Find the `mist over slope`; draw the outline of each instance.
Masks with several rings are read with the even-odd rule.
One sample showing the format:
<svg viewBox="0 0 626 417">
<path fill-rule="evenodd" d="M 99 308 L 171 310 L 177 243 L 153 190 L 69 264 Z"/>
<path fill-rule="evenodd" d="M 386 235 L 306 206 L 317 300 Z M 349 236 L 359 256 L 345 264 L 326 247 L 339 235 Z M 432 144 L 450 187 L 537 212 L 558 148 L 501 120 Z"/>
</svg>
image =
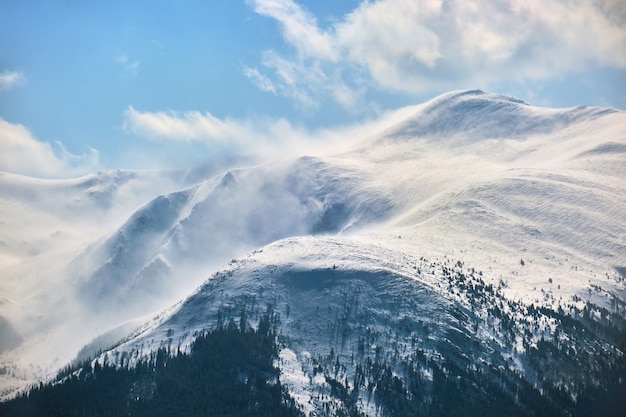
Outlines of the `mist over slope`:
<svg viewBox="0 0 626 417">
<path fill-rule="evenodd" d="M 220 310 L 244 308 L 253 316 L 272 302 L 281 314 L 285 346 L 281 357 L 285 380 L 306 411 L 319 410 L 323 402 L 309 401 L 317 390 L 330 390 L 329 379 L 354 379 L 358 372 L 352 354 L 375 360 L 377 345 L 387 353 L 395 346 L 397 362 L 422 363 L 415 371 L 432 380 L 435 367 L 410 356 L 418 348 L 428 358 L 440 357 L 452 364 L 485 363 L 488 370 L 504 364 L 525 374 L 525 383 L 545 383 L 536 374 L 540 366 L 526 363 L 538 341 L 552 337 L 560 322 L 546 312 L 533 328 L 525 328 L 530 305 L 566 312 L 581 321 L 585 302 L 623 319 L 626 294 L 623 272 L 626 262 L 626 113 L 598 108 L 548 109 L 533 107 L 519 100 L 475 90 L 446 94 L 415 108 L 415 114 L 399 124 L 362 140 L 353 150 L 329 157 L 307 156 L 236 169 L 190 183 L 166 173 L 102 173 L 74 181 L 50 182 L 2 174 L 2 284 L 0 314 L 7 322 L 0 330 L 18 342 L 0 355 L 7 395 L 69 362 L 94 336 L 112 330 L 82 351 L 83 358 L 127 338 L 114 352 L 136 358 L 160 346 L 188 345 L 194 333 L 215 325 Z M 358 394 L 360 412 L 374 416 L 377 402 Z M 547 377 L 545 384 L 556 387 L 565 379 L 578 380 L 584 376 L 577 373 Z M 140 318 L 193 294 L 142 326 Z M 510 334 L 496 328 L 503 316 L 516 324 Z M 331 354 L 343 368 L 335 373 L 321 358 Z M 569 339 L 588 343 L 571 329 L 561 329 Z M 501 303 L 499 318 L 485 306 L 490 302 Z M 620 351 L 612 337 L 602 336 L 598 341 Z M 491 339 L 490 349 L 474 346 L 486 335 Z M 590 373 L 585 386 L 592 386 L 602 375 Z M 329 401 L 339 408 L 347 404 L 331 394 Z M 316 365 L 323 367 L 326 379 L 316 379 Z M 452 351 L 447 342 L 461 336 Z M 500 375 L 489 383 L 504 383 Z"/>
<path fill-rule="evenodd" d="M 155 198 L 140 208 L 112 235 L 90 247 L 76 259 L 73 265 L 77 265 L 81 298 L 89 307 L 98 308 L 119 304 L 124 312 L 140 313 L 144 309 L 162 305 L 164 293 L 172 302 L 171 294 L 176 293 L 181 297 L 188 293 L 205 277 L 206 271 L 225 263 L 235 255 L 242 254 L 284 237 L 322 233 L 337 233 L 349 225 L 353 227 L 384 215 L 390 203 L 374 189 L 368 189 L 365 174 L 354 168 L 330 163 L 314 158 L 306 157 L 284 162 L 229 171 L 222 175 L 208 179 L 190 188 Z"/>
</svg>

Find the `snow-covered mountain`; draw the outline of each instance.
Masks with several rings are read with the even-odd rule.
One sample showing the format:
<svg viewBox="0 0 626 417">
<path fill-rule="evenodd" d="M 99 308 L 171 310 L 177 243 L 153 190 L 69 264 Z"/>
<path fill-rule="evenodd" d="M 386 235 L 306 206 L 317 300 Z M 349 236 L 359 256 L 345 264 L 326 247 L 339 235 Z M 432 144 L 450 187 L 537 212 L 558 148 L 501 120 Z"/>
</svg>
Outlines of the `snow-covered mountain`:
<svg viewBox="0 0 626 417">
<path fill-rule="evenodd" d="M 358 214 L 361 220 L 351 219 L 359 223 L 382 216 L 389 203 L 374 191 L 361 193 L 365 186 L 363 174 L 356 169 L 311 158 L 302 158 L 298 160 L 229 171 L 184 190 L 157 197 L 140 208 L 112 235 L 89 248 L 75 260 L 77 275 L 82 278 L 79 285 L 83 300 L 89 305 L 97 308 L 118 303 L 124 306 L 124 313 L 135 304 L 144 309 L 150 301 L 162 301 L 161 295 L 176 292 L 181 297 L 189 293 L 205 277 L 206 271 L 223 264 L 238 254 L 242 254 L 281 238 L 316 233 L 336 233 L 348 225 L 348 220 Z M 364 201 L 364 197 L 375 202 Z"/>
<path fill-rule="evenodd" d="M 353 150 L 329 157 L 308 156 L 248 167 L 238 167 L 189 185 L 180 175 L 151 173 L 103 173 L 74 181 L 50 182 L 2 174 L 2 301 L 0 308 L 2 340 L 12 340 L 1 354 L 5 395 L 49 374 L 79 354 L 80 360 L 110 348 L 106 355 L 131 363 L 164 346 L 186 350 L 199 332 L 215 327 L 225 314 L 259 317 L 269 304 L 279 313 L 281 381 L 304 412 L 391 414 L 396 407 L 415 407 L 425 414 L 432 411 L 442 384 L 470 394 L 477 404 L 488 404 L 490 396 L 499 395 L 516 411 L 536 415 L 538 406 L 559 409 L 605 388 L 616 369 L 624 370 L 626 291 L 626 112 L 596 108 L 549 109 L 534 107 L 516 99 L 477 91 L 449 93 L 416 107 L 412 117 L 358 142 Z M 384 392 L 393 382 L 404 395 L 393 400 Z M 181 300 L 150 319 L 140 318 Z"/>
</svg>

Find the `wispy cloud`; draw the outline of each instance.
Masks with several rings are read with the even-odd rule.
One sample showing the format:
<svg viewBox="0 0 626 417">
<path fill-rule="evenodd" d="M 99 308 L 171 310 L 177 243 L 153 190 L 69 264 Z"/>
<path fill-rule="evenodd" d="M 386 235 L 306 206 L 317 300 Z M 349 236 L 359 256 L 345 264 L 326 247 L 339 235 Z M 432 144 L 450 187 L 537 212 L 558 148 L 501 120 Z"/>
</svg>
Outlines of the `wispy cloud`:
<svg viewBox="0 0 626 417">
<path fill-rule="evenodd" d="M 124 129 L 130 133 L 153 140 L 194 141 L 204 141 L 209 142 L 216 141 L 233 140 L 248 134 L 246 127 L 241 123 L 228 120 L 221 120 L 208 113 L 201 113 L 196 111 L 184 112 L 141 112 L 130 106 L 124 111 Z"/>
<path fill-rule="evenodd" d="M 27 79 L 25 75 L 21 72 L 17 71 L 4 71 L 0 73 L 0 92 L 5 91 L 17 86 L 23 85 L 27 83 Z"/>
<path fill-rule="evenodd" d="M 263 75 L 255 68 L 251 68 L 246 66 L 243 70 L 245 76 L 262 91 L 266 92 L 270 92 L 276 94 L 276 87 L 272 81 L 267 77 Z"/>
<path fill-rule="evenodd" d="M 354 145 L 354 143 L 384 130 L 404 119 L 415 111 L 415 106 L 403 108 L 382 114 L 374 119 L 337 127 L 311 130 L 301 126 L 296 126 L 284 119 L 261 118 L 255 119 L 220 119 L 209 113 L 201 113 L 196 111 L 184 112 L 141 112 L 130 106 L 124 111 L 124 128 L 127 133 L 149 140 L 184 142 L 202 142 L 209 146 L 217 144 L 230 146 L 243 156 L 248 157 L 279 159 L 284 157 L 300 155 L 321 155 L 327 152 L 337 153 Z"/>
<path fill-rule="evenodd" d="M 99 153 L 91 147 L 88 152 L 82 155 L 75 155 L 67 151 L 61 142 L 55 142 L 53 146 L 47 142 L 41 142 L 34 138 L 29 130 L 22 125 L 10 123 L 0 117 L 0 170 L 13 173 L 38 177 L 52 177 L 61 178 L 81 175 L 99 169 Z"/>
<path fill-rule="evenodd" d="M 285 40 L 294 46 L 299 53 L 306 56 L 328 60 L 334 60 L 338 58 L 338 52 L 334 40 L 330 34 L 324 32 L 318 28 L 315 16 L 291 0 L 253 0 L 249 2 L 257 13 L 263 15 L 273 18 L 280 23 Z"/>
<path fill-rule="evenodd" d="M 135 76 L 139 73 L 140 60 L 131 60 L 126 54 L 115 57 L 115 61 L 123 67 L 125 72 L 131 75 Z"/>
<path fill-rule="evenodd" d="M 259 88 L 271 84 L 275 86 L 274 91 L 297 102 L 312 104 L 327 96 L 348 108 L 368 89 L 406 93 L 422 93 L 436 90 L 477 86 L 488 88 L 504 82 L 521 82 L 547 79 L 596 67 L 626 68 L 626 6 L 619 0 L 592 2 L 588 0 L 573 0 L 566 2 L 555 0 L 394 0 L 364 1 L 354 10 L 326 29 L 322 29 L 312 13 L 292 0 L 249 0 L 255 12 L 275 20 L 292 52 L 266 51 L 262 57 L 261 68 L 250 78 Z"/>
</svg>

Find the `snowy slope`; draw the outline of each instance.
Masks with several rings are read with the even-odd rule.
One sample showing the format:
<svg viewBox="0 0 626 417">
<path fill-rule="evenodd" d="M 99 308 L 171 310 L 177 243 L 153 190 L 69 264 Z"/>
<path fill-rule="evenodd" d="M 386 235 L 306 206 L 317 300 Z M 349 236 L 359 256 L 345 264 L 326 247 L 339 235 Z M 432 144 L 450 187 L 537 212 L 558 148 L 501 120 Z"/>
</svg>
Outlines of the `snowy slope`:
<svg viewBox="0 0 626 417">
<path fill-rule="evenodd" d="M 469 344 L 488 336 L 494 342 L 472 353 L 484 363 L 509 362 L 522 369 L 523 341 L 533 344 L 547 328 L 550 318 L 514 343 L 485 323 L 492 313 L 473 307 L 472 299 L 488 300 L 450 282 L 451 276 L 473 276 L 475 286 L 497 288 L 499 302 L 513 306 L 508 313 L 520 320 L 529 305 L 583 309 L 585 299 L 623 315 L 626 289 L 622 275 L 626 252 L 626 112 L 598 108 L 548 109 L 534 107 L 515 99 L 477 91 L 452 92 L 415 108 L 415 114 L 392 128 L 363 139 L 355 149 L 330 157 L 308 157 L 231 170 L 193 185 L 167 189 L 145 199 L 115 225 L 98 220 L 99 210 L 108 206 L 97 201 L 55 226 L 63 232 L 74 230 L 68 220 L 75 217 L 93 228 L 62 255 L 44 245 L 36 258 L 55 257 L 65 260 L 54 269 L 44 269 L 43 263 L 27 262 L 33 285 L 21 288 L 14 279 L 1 282 L 5 286 L 14 285 L 13 298 L 24 305 L 42 270 L 56 271 L 71 288 L 69 305 L 59 311 L 43 336 L 19 326 L 21 316 L 2 304 L 4 314 L 26 341 L 0 358 L 23 380 L 42 376 L 42 371 L 23 372 L 33 364 L 46 372 L 70 360 L 87 341 L 106 329 L 116 328 L 84 351 L 95 352 L 138 325 L 134 320 L 192 292 L 192 296 L 151 320 L 116 350 L 132 356 L 166 344 L 190 343 L 193 332 L 214 325 L 221 308 L 261 309 L 270 301 L 280 308 L 286 345 L 282 355 L 286 378 L 306 410 L 316 408 L 306 400 L 329 383 L 313 375 L 311 358 L 329 355 L 331 347 L 345 367 L 343 376 L 355 377 L 356 368 L 350 355 L 359 351 L 359 338 L 371 337 L 368 349 L 395 344 L 408 355 L 408 336 L 397 329 L 407 325 L 426 355 L 459 362 L 468 351 L 442 352 L 441 342 L 456 334 Z M 11 249 L 2 253 L 14 278 L 20 274 L 14 261 L 28 251 L 5 237 Z M 35 234 L 57 244 L 49 229 L 38 228 Z M 53 302 L 61 302 L 60 290 L 48 289 Z M 4 205 L 3 219 L 20 210 Z M 372 414 L 365 398 L 360 398 L 361 411 Z M 24 182 L 24 192 L 44 195 Z M 54 362 L 46 357 L 65 346 Z M 69 329 L 84 327 L 92 327 L 79 335 Z M 112 208 L 121 200 L 109 193 Z M 426 379 L 432 370 L 425 365 L 421 371 Z M 231 259 L 239 259 L 220 270 Z"/>
<path fill-rule="evenodd" d="M 134 359 L 161 346 L 187 347 L 196 332 L 215 326 L 222 315 L 245 310 L 249 316 L 260 315 L 268 303 L 280 311 L 284 344 L 279 363 L 283 371 L 282 380 L 306 412 L 339 412 L 352 406 L 332 386 L 339 381 L 355 394 L 364 364 L 382 362 L 409 388 L 407 365 L 419 375 L 423 384 L 434 384 L 435 374 L 461 368 L 488 375 L 486 383 L 535 386 L 536 394 L 551 404 L 550 387 L 559 387 L 575 399 L 584 384 L 594 385 L 607 376 L 596 369 L 614 366 L 624 356 L 618 341 L 600 333 L 584 336 L 558 314 L 565 312 L 585 328 L 584 308 L 603 316 L 609 310 L 623 327 L 626 287 L 619 272 L 626 257 L 625 114 L 614 110 L 583 108 L 559 110 L 535 108 L 513 99 L 474 91 L 447 95 L 424 105 L 416 116 L 371 140 L 360 149 L 327 162 L 357 167 L 357 177 L 367 179 L 368 188 L 360 187 L 359 194 L 373 190 L 380 192 L 368 202 L 382 215 L 342 231 L 344 237 L 312 236 L 277 241 L 215 273 L 196 293 L 148 323 L 109 354 Z M 384 398 L 370 395 L 377 376 L 372 373 L 355 400 L 358 411 L 374 416 L 385 407 Z M 548 344 L 558 351 L 563 347 L 593 354 L 572 360 L 566 353 L 550 364 L 558 371 L 544 375 L 540 351 Z M 348 224 L 360 214 L 358 210 L 345 220 Z M 549 307 L 537 314 L 536 306 Z"/>
<path fill-rule="evenodd" d="M 127 365 L 159 348 L 186 350 L 196 334 L 217 327 L 220 321 L 239 317 L 242 310 L 250 318 L 260 317 L 269 305 L 279 313 L 282 348 L 278 362 L 282 370 L 281 379 L 305 413 L 335 415 L 352 407 L 367 415 L 380 415 L 381 409 L 391 412 L 395 405 L 386 404 L 383 396 L 374 394 L 387 386 L 382 376 L 386 371 L 395 375 L 403 389 L 426 390 L 423 402 L 407 402 L 428 411 L 428 394 L 435 398 L 444 374 L 452 380 L 474 374 L 476 383 L 532 388 L 528 396 L 546 400 L 538 409 L 520 407 L 533 414 L 560 400 L 546 392 L 556 386 L 573 396 L 583 395 L 582 386 L 596 384 L 608 377 L 603 370 L 624 362 L 620 339 L 626 331 L 624 304 L 609 319 L 621 326 L 621 336 L 610 336 L 608 322 L 597 320 L 599 328 L 591 326 L 574 299 L 559 301 L 559 309 L 538 311 L 535 307 L 513 301 L 505 297 L 503 284 L 494 286 L 487 283 L 491 275 L 452 257 L 418 258 L 409 253 L 387 247 L 369 239 L 341 237 L 301 237 L 278 241 L 218 271 L 190 297 L 157 316 L 106 354 L 109 362 L 114 358 Z M 550 363 L 557 372 L 544 374 L 546 343 L 557 352 Z M 479 403 L 494 395 L 514 396 L 505 389 L 499 391 L 475 392 Z M 352 393 L 350 402 L 337 392 L 337 383 Z M 592 312 L 604 315 L 602 308 L 590 307 Z M 572 320 L 562 319 L 564 310 L 571 314 Z M 569 349 L 573 349 L 578 355 L 569 357 Z M 411 381 L 411 375 L 418 376 L 419 382 Z"/>
<path fill-rule="evenodd" d="M 481 266 L 503 261 L 496 270 L 519 292 L 541 285 L 553 271 L 531 271 L 519 267 L 521 257 L 545 264 L 553 270 L 565 266 L 574 277 L 565 281 L 580 290 L 592 278 L 604 282 L 602 276 L 614 276 L 626 257 L 626 156 L 624 145 L 626 138 L 626 121 L 624 112 L 599 108 L 547 109 L 533 107 L 514 99 L 475 91 L 447 94 L 423 105 L 418 114 L 365 146 L 359 156 L 376 168 L 381 181 L 391 185 L 394 205 L 400 208 L 377 233 L 390 231 L 389 236 L 402 235 L 404 241 L 393 244 L 410 246 L 416 240 L 429 242 L 437 254 L 465 251 L 464 257 Z"/>
</svg>

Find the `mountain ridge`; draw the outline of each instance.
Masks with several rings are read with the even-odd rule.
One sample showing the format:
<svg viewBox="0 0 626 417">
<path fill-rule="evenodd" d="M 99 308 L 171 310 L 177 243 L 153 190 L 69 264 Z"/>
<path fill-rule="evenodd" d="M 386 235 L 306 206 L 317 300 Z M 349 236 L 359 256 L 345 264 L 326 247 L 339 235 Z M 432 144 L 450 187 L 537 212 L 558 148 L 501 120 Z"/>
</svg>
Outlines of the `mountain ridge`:
<svg viewBox="0 0 626 417">
<path fill-rule="evenodd" d="M 324 327 L 306 330 L 315 303 L 301 299 L 300 293 L 311 293 L 319 305 L 342 304 L 340 294 L 367 306 L 367 323 L 376 323 L 379 338 L 384 332 L 381 320 L 390 326 L 390 343 L 403 344 L 402 325 L 416 330 L 431 320 L 431 315 L 416 316 L 422 307 L 378 305 L 374 294 L 389 292 L 401 299 L 428 293 L 427 302 L 446 306 L 450 321 L 436 325 L 472 344 L 478 335 L 493 337 L 496 352 L 511 343 L 500 330 L 484 329 L 482 321 L 502 323 L 502 318 L 471 303 L 483 297 L 512 310 L 498 313 L 514 324 L 515 348 L 497 360 L 515 370 L 526 369 L 536 375 L 539 367 L 524 364 L 542 336 L 567 322 L 566 315 L 591 327 L 582 310 L 623 318 L 626 293 L 620 262 L 626 255 L 626 207 L 624 179 L 625 113 L 611 109 L 541 109 L 512 98 L 474 90 L 449 93 L 419 106 L 409 119 L 363 140 L 351 151 L 324 157 L 309 156 L 225 171 L 193 183 L 171 183 L 169 190 L 143 193 L 145 199 L 114 224 L 83 240 L 89 244 L 69 251 L 60 264 L 48 268 L 49 285 L 39 291 L 61 306 L 54 317 L 28 329 L 18 307 L 26 301 L 25 290 L 4 285 L 10 300 L 0 305 L 0 311 L 26 340 L 1 358 L 21 382 L 41 378 L 42 371 L 26 372 L 28 363 L 42 363 L 41 340 L 51 341 L 45 354 L 56 354 L 55 344 L 68 332 L 67 351 L 46 367 L 48 373 L 70 361 L 90 339 L 183 298 L 189 300 L 168 308 L 135 332 L 130 332 L 110 355 L 139 355 L 160 347 L 188 343 L 194 332 L 215 324 L 218 310 L 225 307 L 232 313 L 243 305 L 257 315 L 271 302 L 283 319 L 283 374 L 295 395 L 311 399 L 299 404 L 309 412 L 326 406 L 314 400 L 316 388 L 330 391 L 339 374 L 352 379 L 358 374 L 348 354 L 337 354 L 341 337 L 327 335 Z M 316 380 L 311 357 L 329 355 L 331 347 L 347 371 L 334 375 L 329 364 L 319 363 L 328 378 L 318 384 L 295 383 L 297 375 Z M 351 353 L 359 352 L 360 323 L 354 315 L 341 322 L 325 312 L 323 321 L 337 335 L 353 332 Z M 40 263 L 53 258 L 55 253 L 25 259 L 6 270 L 13 276 L 33 268 L 25 282 L 37 282 Z M 523 317 L 532 304 L 551 325 L 525 334 Z M 428 356 L 443 352 L 423 332 L 418 335 Z M 173 330 L 163 323 L 180 313 L 190 321 Z M 376 415 L 376 407 L 359 395 L 361 413 Z M 329 338 L 318 349 L 301 342 L 316 335 Z M 84 181 L 83 190 L 101 190 L 95 176 Z M 93 344 L 88 350 L 109 349 L 110 338 Z M 335 392 L 328 401 L 340 408 L 347 405 Z M 392 319 L 396 307 L 408 318 L 402 323 Z M 436 371 L 420 361 L 422 368 L 413 371 L 427 375 Z M 53 285 L 68 285 L 72 290 L 60 296 Z M 333 293 L 333 279 L 348 286 Z M 357 297 L 358 290 L 368 288 L 367 297 Z M 554 386 L 561 384 L 554 375 L 547 380 Z M 601 342 L 614 347 L 615 343 L 603 336 Z M 341 384 L 350 391 L 360 384 Z M 574 329 L 563 327 L 562 332 L 573 335 Z M 376 338 L 386 353 L 389 345 Z"/>
<path fill-rule="evenodd" d="M 485 92 L 481 90 L 463 90 L 444 94 L 422 105 L 415 116 L 400 124 L 396 129 L 401 134 L 391 132 L 390 136 L 411 137 L 431 136 L 439 139 L 452 133 L 465 139 L 464 144 L 472 140 L 497 138 L 522 139 L 530 135 L 548 134 L 558 129 L 564 129 L 570 125 L 599 118 L 611 114 L 620 112 L 616 109 L 582 106 L 563 109 L 540 109 L 516 98 Z"/>
</svg>

